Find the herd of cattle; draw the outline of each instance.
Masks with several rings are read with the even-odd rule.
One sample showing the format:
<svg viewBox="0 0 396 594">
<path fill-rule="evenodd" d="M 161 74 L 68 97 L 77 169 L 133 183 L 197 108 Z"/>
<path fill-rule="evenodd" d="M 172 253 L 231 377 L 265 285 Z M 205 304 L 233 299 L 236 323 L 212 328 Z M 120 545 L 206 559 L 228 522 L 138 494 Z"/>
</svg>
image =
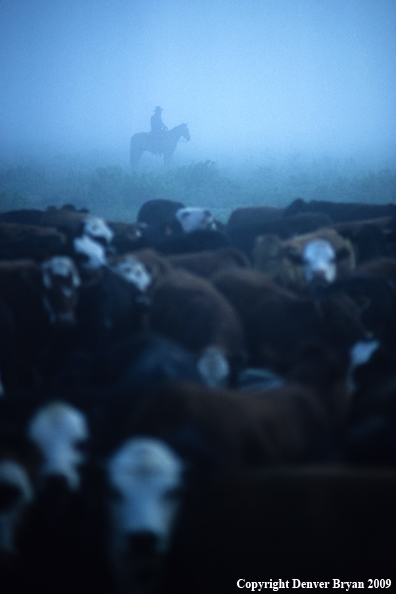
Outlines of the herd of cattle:
<svg viewBox="0 0 396 594">
<path fill-rule="evenodd" d="M 344 204 L 297 199 L 286 208 L 256 207 L 235 209 L 226 224 L 216 221 L 207 209 L 188 207 L 170 200 L 153 200 L 143 204 L 134 223 L 105 221 L 71 205 L 0 213 L 0 591 L 5 593 L 86 594 L 193 592 L 230 593 L 259 580 L 275 591 L 277 580 L 351 579 L 359 588 L 365 579 L 390 579 L 396 550 L 396 205 Z"/>
</svg>

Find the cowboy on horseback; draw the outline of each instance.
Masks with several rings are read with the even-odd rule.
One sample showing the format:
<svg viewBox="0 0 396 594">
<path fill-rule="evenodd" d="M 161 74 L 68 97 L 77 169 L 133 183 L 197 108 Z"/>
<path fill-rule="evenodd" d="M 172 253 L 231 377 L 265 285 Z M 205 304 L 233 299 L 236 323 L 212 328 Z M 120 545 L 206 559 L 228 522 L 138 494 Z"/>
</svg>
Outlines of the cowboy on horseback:
<svg viewBox="0 0 396 594">
<path fill-rule="evenodd" d="M 161 114 L 163 110 L 161 107 L 157 106 L 155 109 L 154 113 L 151 117 L 151 131 L 153 143 L 154 153 L 160 154 L 162 152 L 164 140 L 165 140 L 166 132 L 168 129 L 163 122 Z"/>
<path fill-rule="evenodd" d="M 186 123 L 181 124 L 170 129 L 170 130 L 163 124 L 161 116 L 162 108 L 157 106 L 151 119 L 151 131 L 138 133 L 133 135 L 130 142 L 130 163 L 133 168 L 137 167 L 143 152 L 147 151 L 157 155 L 163 155 L 164 159 L 164 165 L 169 165 L 172 156 L 176 149 L 178 141 L 182 138 L 186 141 L 190 141 L 190 134 Z"/>
</svg>

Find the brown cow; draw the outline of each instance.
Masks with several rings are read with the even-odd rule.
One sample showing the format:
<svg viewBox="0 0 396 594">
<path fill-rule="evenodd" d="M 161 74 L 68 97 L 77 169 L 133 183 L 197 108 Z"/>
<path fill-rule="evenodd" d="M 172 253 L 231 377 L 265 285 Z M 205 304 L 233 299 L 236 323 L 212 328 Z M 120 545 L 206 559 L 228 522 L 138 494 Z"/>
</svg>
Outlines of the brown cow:
<svg viewBox="0 0 396 594">
<path fill-rule="evenodd" d="M 116 273 L 135 286 L 138 292 L 147 296 L 151 294 L 158 281 L 173 269 L 167 258 L 157 253 L 154 249 L 148 248 L 130 252 L 110 258 L 109 264 L 112 271 Z"/>
<path fill-rule="evenodd" d="M 282 286 L 301 292 L 306 292 L 309 285 L 317 283 L 327 284 L 349 273 L 355 266 L 355 257 L 353 249 L 348 241 L 331 228 L 326 228 L 315 232 L 282 241 L 276 235 L 263 235 L 257 238 L 253 256 L 255 268 L 268 275 Z"/>
<path fill-rule="evenodd" d="M 31 258 L 37 261 L 41 261 L 54 255 L 60 253 L 64 253 L 66 246 L 67 238 L 65 234 L 59 231 L 54 227 L 47 227 L 15 223 L 0 222 L 0 259 L 13 260 L 24 258 Z"/>
<path fill-rule="evenodd" d="M 49 207 L 43 214 L 41 225 L 55 227 L 60 230 L 65 232 L 71 237 L 78 236 L 84 234 L 97 241 L 99 241 L 106 245 L 111 243 L 114 236 L 114 232 L 107 224 L 104 220 L 96 216 L 83 212 L 72 210 L 65 208 L 58 209 L 54 207 Z"/>
<path fill-rule="evenodd" d="M 151 304 L 149 314 L 149 324 L 150 330 L 178 342 L 198 355 L 202 354 L 208 347 L 218 347 L 230 361 L 232 368 L 238 367 L 246 361 L 246 350 L 244 334 L 240 320 L 233 307 L 225 297 L 208 281 L 180 269 L 172 271 L 161 278 L 158 282 L 151 296 Z"/>
<path fill-rule="evenodd" d="M 281 373 L 287 372 L 294 361 L 297 353 L 305 344 L 313 340 L 323 341 L 334 346 L 343 353 L 356 341 L 366 337 L 366 332 L 360 321 L 360 311 L 352 299 L 343 294 L 334 294 L 320 300 L 298 295 L 280 286 L 258 270 L 237 268 L 220 272 L 212 277 L 212 282 L 233 305 L 243 324 L 247 341 L 251 365 L 269 367 Z"/>
<path fill-rule="evenodd" d="M 208 278 L 220 270 L 235 267 L 250 267 L 250 262 L 244 253 L 237 249 L 232 247 L 227 247 L 216 250 L 206 250 L 199 252 L 174 255 L 169 255 L 167 258 L 168 262 L 175 268 L 181 268 L 204 278 Z"/>
<path fill-rule="evenodd" d="M 307 386 L 289 382 L 280 387 L 267 390 L 252 390 L 247 393 L 231 389 L 210 388 L 193 383 L 175 382 L 159 386 L 133 409 L 123 428 L 119 427 L 120 435 L 148 435 L 167 440 L 176 448 L 200 457 L 200 446 L 212 455 L 211 461 L 225 468 L 250 468 L 270 465 L 300 463 L 310 461 L 322 455 L 322 440 L 332 430 L 331 421 L 327 415 L 327 403 Z"/>
</svg>

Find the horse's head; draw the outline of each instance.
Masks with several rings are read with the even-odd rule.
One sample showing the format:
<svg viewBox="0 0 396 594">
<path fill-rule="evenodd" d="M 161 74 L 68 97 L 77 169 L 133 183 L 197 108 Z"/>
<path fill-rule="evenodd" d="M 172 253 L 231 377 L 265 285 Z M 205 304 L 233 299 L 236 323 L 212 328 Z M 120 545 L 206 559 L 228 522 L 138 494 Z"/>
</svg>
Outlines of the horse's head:
<svg viewBox="0 0 396 594">
<path fill-rule="evenodd" d="M 180 129 L 181 137 L 182 137 L 187 141 L 191 140 L 190 139 L 190 135 L 188 127 L 189 126 L 185 123 L 184 123 L 180 125 Z"/>
</svg>

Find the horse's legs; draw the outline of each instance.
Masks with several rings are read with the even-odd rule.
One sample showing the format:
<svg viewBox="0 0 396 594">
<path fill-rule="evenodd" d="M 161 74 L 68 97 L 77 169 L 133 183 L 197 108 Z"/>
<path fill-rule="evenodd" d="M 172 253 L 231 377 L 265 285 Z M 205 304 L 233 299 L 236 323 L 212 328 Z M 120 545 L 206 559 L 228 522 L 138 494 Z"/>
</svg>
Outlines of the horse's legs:
<svg viewBox="0 0 396 594">
<path fill-rule="evenodd" d="M 170 164 L 173 153 L 173 151 L 171 152 L 164 152 L 164 166 L 169 166 Z"/>
</svg>

